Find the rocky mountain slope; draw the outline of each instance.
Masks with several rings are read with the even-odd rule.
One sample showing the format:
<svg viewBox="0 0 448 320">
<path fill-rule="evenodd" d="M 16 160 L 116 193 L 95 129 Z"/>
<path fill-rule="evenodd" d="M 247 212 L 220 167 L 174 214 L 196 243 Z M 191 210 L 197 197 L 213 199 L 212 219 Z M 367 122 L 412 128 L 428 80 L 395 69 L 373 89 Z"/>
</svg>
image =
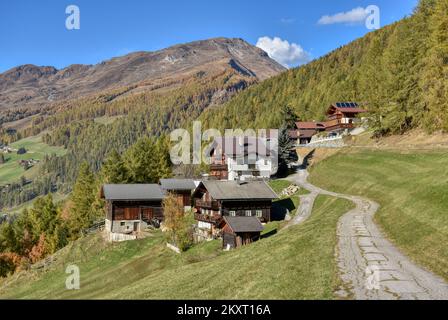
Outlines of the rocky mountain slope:
<svg viewBox="0 0 448 320">
<path fill-rule="evenodd" d="M 53 102 L 69 99 L 78 98 L 91 94 L 96 94 L 103 91 L 108 91 L 123 87 L 130 87 L 131 91 L 138 88 L 140 90 L 156 81 L 163 88 L 164 79 L 183 78 L 201 71 L 212 71 L 230 67 L 243 75 L 263 80 L 284 71 L 284 67 L 268 57 L 264 51 L 240 39 L 216 38 L 212 39 L 177 45 L 169 48 L 153 52 L 136 52 L 120 57 L 113 58 L 95 65 L 84 65 L 74 64 L 60 70 L 50 66 L 22 65 L 9 70 L 0 75 L 0 110 L 23 107 L 39 108 Z"/>
</svg>

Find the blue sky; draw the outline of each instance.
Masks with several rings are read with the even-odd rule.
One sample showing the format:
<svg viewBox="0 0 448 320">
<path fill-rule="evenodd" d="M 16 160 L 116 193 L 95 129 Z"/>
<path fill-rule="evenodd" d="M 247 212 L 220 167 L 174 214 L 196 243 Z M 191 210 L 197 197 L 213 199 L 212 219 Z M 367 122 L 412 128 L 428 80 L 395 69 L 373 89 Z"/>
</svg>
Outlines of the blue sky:
<svg viewBox="0 0 448 320">
<path fill-rule="evenodd" d="M 306 0 L 279 0 L 275 1 L 261 0 L 187 0 L 144 1 L 140 0 L 115 1 L 99 0 L 39 0 L 16 0 L 0 2 L 0 72 L 22 64 L 50 65 L 61 68 L 74 63 L 94 64 L 113 57 L 140 50 L 152 51 L 180 43 L 215 37 L 239 37 L 255 45 L 262 38 L 261 45 L 273 50 L 270 54 L 275 55 L 278 46 L 282 46 L 279 58 L 282 63 L 294 66 L 307 60 L 316 58 L 371 31 L 366 28 L 364 22 L 350 22 L 350 17 L 357 12 L 353 9 L 375 5 L 379 7 L 382 27 L 411 14 L 419 0 Z M 65 12 L 66 7 L 73 4 L 80 8 L 80 30 L 66 30 L 65 21 L 68 16 Z M 328 15 L 327 24 L 318 23 L 322 17 Z"/>
</svg>

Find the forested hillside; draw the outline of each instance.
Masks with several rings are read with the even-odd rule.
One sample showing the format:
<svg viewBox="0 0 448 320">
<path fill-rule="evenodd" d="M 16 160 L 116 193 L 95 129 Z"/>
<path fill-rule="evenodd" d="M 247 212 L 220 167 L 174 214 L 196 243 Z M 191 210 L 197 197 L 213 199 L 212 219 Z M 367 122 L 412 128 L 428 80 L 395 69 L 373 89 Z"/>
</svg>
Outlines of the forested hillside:
<svg viewBox="0 0 448 320">
<path fill-rule="evenodd" d="M 229 127 L 276 128 L 282 124 L 280 107 L 289 106 L 301 120 L 323 119 L 326 108 L 335 101 L 359 101 L 372 113 L 372 125 L 380 135 L 401 133 L 415 127 L 421 127 L 428 131 L 443 130 L 448 132 L 448 40 L 448 0 L 422 0 L 412 16 L 367 35 L 305 66 L 291 70 L 261 83 L 240 94 L 222 108 L 210 110 L 201 117 L 210 127 L 225 128 Z"/>
<path fill-rule="evenodd" d="M 162 90 L 152 90 L 130 95 L 124 95 L 114 99 L 114 93 L 106 93 L 98 96 L 76 100 L 57 106 L 52 115 L 47 116 L 41 115 L 33 120 L 33 125 L 17 132 L 15 139 L 44 132 L 42 140 L 50 145 L 66 147 L 67 151 L 65 156 L 48 156 L 43 160 L 38 177 L 24 187 L 19 184 L 13 184 L 0 194 L 0 206 L 13 206 L 32 199 L 38 195 L 47 193 L 51 190 L 70 191 L 78 173 L 81 162 L 87 162 L 92 171 L 97 173 L 109 153 L 114 150 L 123 153 L 141 137 L 146 136 L 158 137 L 180 127 L 187 127 L 190 120 L 198 118 L 205 108 L 221 104 L 235 94 L 256 82 L 255 78 L 242 75 L 230 67 L 223 70 L 198 73 L 192 77 L 180 80 L 181 84 Z M 118 115 L 122 116 L 107 124 L 94 121 L 98 117 L 113 117 Z"/>
<path fill-rule="evenodd" d="M 48 192 L 58 190 L 64 192 L 70 191 L 78 173 L 80 164 L 85 161 L 93 172 L 98 172 L 107 155 L 113 150 L 122 153 L 143 136 L 159 137 L 176 128 L 188 126 L 188 122 L 197 118 L 207 107 L 216 107 L 228 101 L 232 96 L 252 85 L 286 69 L 273 60 L 262 50 L 240 39 L 216 38 L 178 45 L 154 52 L 138 52 L 108 60 L 92 66 L 73 65 L 61 70 L 50 67 L 41 67 L 30 65 L 18 66 L 0 75 L 0 95 L 4 98 L 0 102 L 0 144 L 8 144 L 32 136 L 40 135 L 45 144 L 66 148 L 66 156 L 46 155 L 39 166 L 40 172 L 25 185 L 15 180 L 0 189 L 0 209 L 18 205 Z"/>
<path fill-rule="evenodd" d="M 180 127 L 189 127 L 192 121 L 198 119 L 203 120 L 203 127 L 226 128 L 278 128 L 285 122 L 283 109 L 291 109 L 296 117 L 303 120 L 322 119 L 329 104 L 336 101 L 356 101 L 363 104 L 371 113 L 371 125 L 378 135 L 398 134 L 417 127 L 423 128 L 428 131 L 448 130 L 448 30 L 448 0 L 422 0 L 412 16 L 367 35 L 309 64 L 286 72 L 262 82 L 236 61 L 227 59 L 206 63 L 188 72 L 117 88 L 75 99 L 66 100 L 48 105 L 32 118 L 31 125 L 23 127 L 16 132 L 3 131 L 2 139 L 7 142 L 44 132 L 44 142 L 56 146 L 64 146 L 68 153 L 62 157 L 49 156 L 44 160 L 39 178 L 25 188 L 18 185 L 2 193 L 0 203 L 14 205 L 35 197 L 37 189 L 46 191 L 52 189 L 69 191 L 75 180 L 81 162 L 86 161 L 94 172 L 98 171 L 106 157 L 112 150 L 123 152 L 141 136 L 158 136 Z M 106 124 L 94 120 L 99 117 L 106 117 Z M 256 50 L 256 59 L 267 59 Z M 278 70 L 270 66 L 267 70 Z"/>
</svg>

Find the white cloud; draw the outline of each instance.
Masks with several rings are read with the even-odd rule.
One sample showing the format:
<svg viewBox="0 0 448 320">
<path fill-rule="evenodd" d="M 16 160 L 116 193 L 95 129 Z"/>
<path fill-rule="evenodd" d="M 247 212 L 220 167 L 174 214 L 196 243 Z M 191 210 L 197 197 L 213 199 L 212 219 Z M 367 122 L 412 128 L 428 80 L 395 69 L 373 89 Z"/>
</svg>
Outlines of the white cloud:
<svg viewBox="0 0 448 320">
<path fill-rule="evenodd" d="M 333 15 L 324 15 L 319 19 L 318 24 L 325 25 L 340 23 L 353 24 L 361 23 L 365 21 L 368 15 L 368 13 L 365 8 L 358 7 L 349 11 L 337 13 Z"/>
<path fill-rule="evenodd" d="M 260 48 L 266 52 L 270 57 L 278 62 L 287 68 L 299 65 L 305 63 L 309 62 L 311 58 L 310 54 L 304 50 L 301 46 L 295 43 L 290 43 L 286 40 L 282 40 L 281 38 L 277 37 L 272 38 L 265 36 L 258 39 L 256 46 Z"/>
</svg>

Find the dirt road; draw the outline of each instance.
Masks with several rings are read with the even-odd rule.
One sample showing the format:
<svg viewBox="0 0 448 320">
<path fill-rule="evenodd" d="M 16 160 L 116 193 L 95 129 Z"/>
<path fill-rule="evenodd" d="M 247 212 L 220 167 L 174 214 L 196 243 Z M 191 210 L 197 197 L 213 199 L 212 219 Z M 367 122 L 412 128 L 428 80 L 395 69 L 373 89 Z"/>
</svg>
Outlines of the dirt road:
<svg viewBox="0 0 448 320">
<path fill-rule="evenodd" d="M 347 292 L 340 292 L 341 296 L 352 296 L 356 299 L 364 300 L 369 299 L 438 299 L 448 300 L 448 284 L 441 278 L 418 266 L 405 256 L 385 238 L 373 221 L 373 217 L 380 206 L 371 200 L 355 196 L 341 194 L 324 190 L 313 185 L 307 181 L 308 173 L 304 168 L 287 179 L 310 191 L 308 195 L 302 196 L 298 214 L 290 221 L 289 226 L 303 222 L 310 216 L 315 198 L 320 194 L 333 196 L 350 200 L 356 205 L 355 209 L 348 212 L 339 220 L 337 231 L 338 238 L 337 257 L 341 276 Z"/>
</svg>

